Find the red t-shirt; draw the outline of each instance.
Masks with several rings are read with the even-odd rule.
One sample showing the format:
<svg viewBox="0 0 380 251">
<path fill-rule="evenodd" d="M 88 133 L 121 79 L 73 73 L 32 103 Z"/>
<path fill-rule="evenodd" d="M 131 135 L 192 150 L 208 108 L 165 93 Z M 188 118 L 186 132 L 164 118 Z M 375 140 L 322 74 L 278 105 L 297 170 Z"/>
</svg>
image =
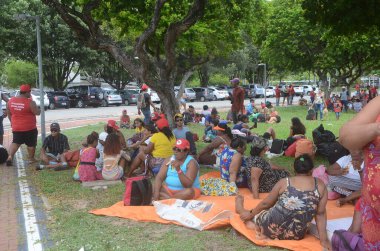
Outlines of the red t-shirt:
<svg viewBox="0 0 380 251">
<path fill-rule="evenodd" d="M 293 86 L 289 88 L 289 93 L 290 95 L 294 95 L 295 93 L 294 87 Z"/>
<path fill-rule="evenodd" d="M 13 97 L 9 100 L 8 105 L 9 109 L 12 116 L 11 117 L 11 121 L 12 131 L 18 132 L 29 131 L 35 129 L 36 129 L 36 115 L 32 113 L 30 106 L 31 99 L 23 97 Z"/>
<path fill-rule="evenodd" d="M 279 98 L 281 96 L 281 92 L 279 88 L 275 88 L 275 94 L 276 98 Z"/>
<path fill-rule="evenodd" d="M 237 87 L 233 89 L 233 95 L 232 93 L 233 99 L 233 103 L 231 109 L 232 112 L 242 112 L 244 109 L 244 97 L 245 93 L 243 88 L 239 87 Z"/>
<path fill-rule="evenodd" d="M 315 92 L 313 91 L 310 92 L 310 97 L 315 97 Z"/>
</svg>

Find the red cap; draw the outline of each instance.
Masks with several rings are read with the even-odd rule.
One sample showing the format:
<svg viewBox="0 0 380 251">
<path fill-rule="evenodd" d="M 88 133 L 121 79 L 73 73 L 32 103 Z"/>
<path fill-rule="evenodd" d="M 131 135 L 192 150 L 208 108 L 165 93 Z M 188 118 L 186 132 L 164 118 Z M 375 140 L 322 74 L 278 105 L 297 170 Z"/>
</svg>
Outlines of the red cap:
<svg viewBox="0 0 380 251">
<path fill-rule="evenodd" d="M 20 86 L 20 91 L 23 92 L 30 92 L 31 90 L 31 88 L 29 84 L 24 84 Z"/>
<path fill-rule="evenodd" d="M 178 139 L 176 142 L 175 147 L 179 149 L 190 149 L 190 144 L 188 140 L 184 139 Z"/>
<path fill-rule="evenodd" d="M 161 130 L 165 127 L 169 127 L 169 124 L 167 120 L 168 119 L 162 118 L 156 121 L 156 125 L 159 130 Z"/>
<path fill-rule="evenodd" d="M 111 127 L 117 130 L 120 128 L 118 127 L 115 120 L 108 120 L 107 126 Z"/>
<path fill-rule="evenodd" d="M 161 113 L 163 114 L 157 113 L 159 112 L 155 112 L 151 114 L 151 119 L 154 123 L 155 122 L 162 118 L 165 119 L 165 114 Z"/>
<path fill-rule="evenodd" d="M 148 89 L 149 87 L 145 84 L 143 84 L 141 88 L 142 91 L 144 91 Z"/>
</svg>

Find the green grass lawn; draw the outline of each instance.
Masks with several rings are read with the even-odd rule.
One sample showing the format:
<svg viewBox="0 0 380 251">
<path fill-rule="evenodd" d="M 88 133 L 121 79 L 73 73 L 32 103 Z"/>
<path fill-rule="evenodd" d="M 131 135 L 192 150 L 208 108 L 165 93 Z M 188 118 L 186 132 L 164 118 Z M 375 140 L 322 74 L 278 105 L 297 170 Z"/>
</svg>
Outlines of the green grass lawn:
<svg viewBox="0 0 380 251">
<path fill-rule="evenodd" d="M 49 205 L 47 227 L 53 244 L 49 249 L 54 250 L 79 250 L 82 246 L 86 250 L 211 250 L 273 250 L 273 249 L 256 246 L 245 238 L 237 234 L 229 228 L 201 232 L 178 226 L 139 222 L 113 217 L 105 217 L 97 216 L 87 213 L 92 209 L 107 207 L 121 200 L 124 192 L 124 185 L 117 185 L 104 190 L 93 190 L 86 188 L 82 188 L 81 184 L 72 180 L 73 170 L 57 172 L 51 171 L 36 171 L 31 167 L 28 172 L 32 184 L 36 187 L 39 194 L 47 198 Z M 292 117 L 297 116 L 304 122 L 307 129 L 307 137 L 311 139 L 312 130 L 319 125 L 321 121 L 305 121 L 306 108 L 302 107 L 278 108 L 282 119 L 281 123 L 272 125 L 277 133 L 277 137 L 285 139 L 289 133 L 290 121 Z M 62 132 L 69 137 L 71 149 L 77 149 L 88 134 L 92 131 L 102 132 L 103 124 L 95 124 Z M 324 126 L 338 136 L 340 126 L 355 115 L 353 113 L 343 114 L 340 121 L 335 121 L 335 115 L 330 112 L 328 120 L 323 121 Z M 292 158 L 281 157 L 270 160 L 292 171 Z M 203 134 L 203 126 L 197 125 L 190 125 L 191 130 L 198 133 L 201 138 Z M 254 131 L 263 134 L 269 125 L 260 124 Z M 314 165 L 325 163 L 324 159 L 317 157 Z M 133 130 L 123 130 L 127 138 L 133 134 Z M 202 142 L 197 142 L 198 151 L 206 145 Z M 209 171 L 212 169 L 202 169 L 202 174 Z"/>
</svg>

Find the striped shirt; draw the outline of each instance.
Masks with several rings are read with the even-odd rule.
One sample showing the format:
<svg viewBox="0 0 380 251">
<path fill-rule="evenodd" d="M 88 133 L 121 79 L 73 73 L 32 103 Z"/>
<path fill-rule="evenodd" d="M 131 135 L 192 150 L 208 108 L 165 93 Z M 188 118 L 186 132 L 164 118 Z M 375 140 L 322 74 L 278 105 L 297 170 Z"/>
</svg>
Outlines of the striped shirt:
<svg viewBox="0 0 380 251">
<path fill-rule="evenodd" d="M 65 151 L 70 149 L 68 142 L 68 140 L 66 136 L 60 133 L 56 136 L 58 137 L 54 137 L 51 135 L 47 136 L 44 141 L 42 148 L 46 150 L 45 151 L 52 154 L 56 156 L 59 154 L 61 154 Z"/>
</svg>

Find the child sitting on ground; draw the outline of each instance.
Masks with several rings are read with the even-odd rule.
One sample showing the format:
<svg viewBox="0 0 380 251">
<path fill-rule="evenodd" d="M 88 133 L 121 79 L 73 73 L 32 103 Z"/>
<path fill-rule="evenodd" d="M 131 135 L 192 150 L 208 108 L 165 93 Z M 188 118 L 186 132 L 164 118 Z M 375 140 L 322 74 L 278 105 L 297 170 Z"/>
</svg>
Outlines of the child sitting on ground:
<svg viewBox="0 0 380 251">
<path fill-rule="evenodd" d="M 80 157 L 80 163 L 78 171 L 80 181 L 85 182 L 99 180 L 103 179 L 102 176 L 101 172 L 97 171 L 97 169 L 95 165 L 96 157 L 97 159 L 99 157 L 99 153 L 96 147 L 98 143 L 98 139 L 94 133 L 91 134 L 87 136 L 86 144 L 86 148 L 82 149 Z"/>
<path fill-rule="evenodd" d="M 130 118 L 128 114 L 127 116 L 127 111 L 125 108 L 122 112 L 122 114 L 120 118 L 120 128 L 124 128 L 129 129 L 130 127 Z"/>
<path fill-rule="evenodd" d="M 299 101 L 299 105 L 302 106 L 306 106 L 307 104 L 307 100 L 303 97 L 305 96 L 301 95 Z"/>
</svg>

